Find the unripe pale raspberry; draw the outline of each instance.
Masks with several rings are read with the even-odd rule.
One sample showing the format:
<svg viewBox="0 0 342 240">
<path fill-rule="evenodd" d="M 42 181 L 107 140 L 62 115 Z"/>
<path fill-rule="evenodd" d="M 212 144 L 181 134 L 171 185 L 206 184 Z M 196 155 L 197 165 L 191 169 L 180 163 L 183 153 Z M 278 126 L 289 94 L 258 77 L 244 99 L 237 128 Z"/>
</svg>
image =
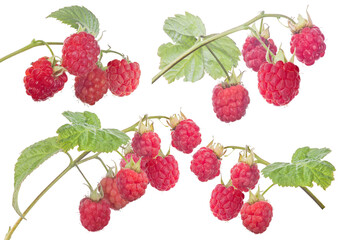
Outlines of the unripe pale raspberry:
<svg viewBox="0 0 342 240">
<path fill-rule="evenodd" d="M 161 191 L 167 191 L 175 186 L 179 178 L 178 162 L 175 160 L 174 156 L 170 155 L 168 155 L 164 158 L 158 155 L 156 158 L 150 160 L 147 164 L 147 175 L 151 186 Z"/>
<path fill-rule="evenodd" d="M 64 85 L 67 80 L 67 76 L 64 71 L 61 75 L 56 76 L 54 73 L 51 62 L 49 61 L 47 57 L 43 57 L 34 62 L 33 62 L 31 67 L 27 69 L 25 73 L 24 82 L 27 94 L 32 97 L 33 101 L 43 101 L 53 96 L 54 94 L 63 89 Z"/>
<path fill-rule="evenodd" d="M 180 121 L 178 125 L 173 129 L 171 133 L 172 141 L 171 143 L 173 147 L 182 152 L 188 154 L 192 152 L 194 148 L 196 148 L 201 142 L 201 136 L 199 127 L 197 126 L 193 120 L 189 119 L 185 119 L 185 120 Z"/>
<path fill-rule="evenodd" d="M 293 35 L 290 42 L 291 48 L 291 53 L 295 53 L 298 60 L 308 66 L 313 65 L 315 61 L 324 56 L 326 48 L 326 44 L 324 43 L 325 37 L 317 26 L 313 26 L 311 27 L 307 27 L 303 28 L 300 32 Z"/>
<path fill-rule="evenodd" d="M 234 165 L 230 172 L 231 172 L 231 178 L 233 186 L 242 191 L 247 192 L 255 187 L 260 177 L 260 174 L 258 169 L 257 164 L 252 164 L 250 167 L 250 165 L 246 163 L 241 162 Z"/>
<path fill-rule="evenodd" d="M 98 201 L 94 201 L 87 197 L 83 198 L 80 202 L 79 208 L 81 224 L 89 231 L 98 231 L 104 228 L 108 223 L 110 219 L 110 203 L 105 199 L 104 198 Z"/>
<path fill-rule="evenodd" d="M 260 68 L 258 75 L 258 85 L 259 91 L 264 98 L 265 98 L 267 102 L 272 104 L 276 106 L 286 105 L 298 94 L 299 90 L 300 81 L 299 68 L 294 64 L 290 62 L 277 61 L 275 64 L 265 62 Z"/>
<path fill-rule="evenodd" d="M 120 60 L 114 59 L 116 60 L 111 61 L 107 64 L 107 68 L 106 72 L 109 83 L 109 88 L 111 92 L 115 95 L 120 97 L 130 95 L 137 87 L 139 83 L 139 80 L 141 73 L 139 65 L 137 62 L 129 62 L 125 59 Z"/>
<path fill-rule="evenodd" d="M 75 78 L 75 93 L 76 97 L 80 99 L 81 101 L 90 105 L 93 105 L 98 101 L 107 93 L 108 87 L 108 82 L 106 76 L 105 71 L 104 71 L 98 67 L 96 67 L 90 72 L 86 75 L 84 76 L 80 76 Z"/>
<path fill-rule="evenodd" d="M 231 219 L 236 217 L 239 213 L 243 204 L 244 195 L 240 190 L 236 189 L 232 186 L 227 187 L 222 184 L 218 184 L 214 189 L 212 192 L 210 202 L 210 208 L 214 216 L 221 220 L 226 221 L 231 220 Z"/>
<path fill-rule="evenodd" d="M 213 150 L 207 147 L 202 147 L 193 155 L 193 159 L 191 162 L 190 170 L 197 176 L 200 181 L 205 182 L 214 178 L 220 174 L 220 169 L 221 161 L 218 157 L 214 152 Z"/>
<path fill-rule="evenodd" d="M 271 204 L 265 201 L 259 201 L 252 204 L 248 203 L 248 202 L 243 205 L 240 213 L 243 224 L 247 229 L 256 234 L 262 233 L 266 230 L 269 225 L 273 215 L 273 210 Z"/>
<path fill-rule="evenodd" d="M 233 122 L 240 119 L 245 115 L 247 107 L 250 102 L 250 98 L 249 97 L 248 92 L 243 86 L 239 84 L 237 85 L 233 85 L 229 86 L 224 83 L 220 83 L 214 87 L 212 99 L 213 109 L 219 119 L 224 122 Z"/>
<path fill-rule="evenodd" d="M 247 67 L 253 69 L 253 71 L 258 72 L 259 69 L 261 65 L 265 62 L 266 62 L 266 55 L 267 51 L 257 38 L 253 36 L 248 36 L 250 37 L 247 37 L 245 42 L 243 46 L 242 52 L 243 58 L 245 62 Z M 277 48 L 272 39 L 266 39 L 262 37 L 260 37 L 261 39 L 274 55 L 277 51 Z M 271 54 L 269 57 L 271 58 Z"/>
<path fill-rule="evenodd" d="M 76 76 L 83 76 L 87 74 L 91 71 L 96 67 L 96 63 L 98 60 L 98 56 L 100 53 L 100 48 L 97 41 L 93 35 L 85 32 L 79 32 L 72 35 L 65 39 L 63 46 L 62 53 L 62 66 L 66 68 L 69 73 Z"/>
<path fill-rule="evenodd" d="M 160 149 L 160 145 L 161 141 L 157 133 L 156 133 L 152 131 L 149 131 L 142 134 L 136 132 L 132 140 L 132 145 L 131 143 L 134 153 L 136 153 L 138 156 L 143 157 L 152 158 L 158 155 Z"/>
<path fill-rule="evenodd" d="M 117 184 L 118 190 L 122 198 L 129 202 L 133 201 L 139 198 L 144 195 L 148 184 L 148 179 L 146 174 L 142 169 L 139 173 L 131 169 L 127 168 L 124 168 L 120 169 L 116 176 L 117 180 Z"/>
<path fill-rule="evenodd" d="M 128 204 L 128 201 L 124 200 L 121 196 L 118 190 L 117 186 L 117 182 L 116 177 L 104 177 L 100 182 L 104 194 L 104 198 L 108 200 L 110 203 L 110 208 L 115 209 L 113 210 L 118 210 L 124 207 Z"/>
</svg>

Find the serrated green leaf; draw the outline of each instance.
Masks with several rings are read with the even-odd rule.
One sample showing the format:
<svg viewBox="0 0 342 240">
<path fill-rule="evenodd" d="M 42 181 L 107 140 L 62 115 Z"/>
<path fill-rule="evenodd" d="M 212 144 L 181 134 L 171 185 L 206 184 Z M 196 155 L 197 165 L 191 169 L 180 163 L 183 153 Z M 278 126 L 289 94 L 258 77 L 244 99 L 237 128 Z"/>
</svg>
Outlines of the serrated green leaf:
<svg viewBox="0 0 342 240">
<path fill-rule="evenodd" d="M 23 150 L 17 161 L 15 165 L 14 184 L 14 191 L 12 200 L 12 204 L 16 212 L 22 217 L 22 214 L 19 207 L 18 200 L 18 196 L 21 185 L 25 178 L 30 174 L 44 162 L 52 156 L 62 150 L 61 149 L 57 142 L 57 137 L 52 137 L 47 139 L 40 141 L 30 146 Z"/>
<path fill-rule="evenodd" d="M 58 143 L 65 153 L 66 152 L 72 149 L 77 146 L 78 146 L 79 142 L 79 138 L 81 137 L 84 132 L 91 131 L 91 130 L 96 131 L 96 128 L 93 128 L 89 126 L 86 126 L 78 124 L 72 124 L 74 125 L 68 124 L 66 124 L 58 128 L 57 132 L 58 136 Z"/>
<path fill-rule="evenodd" d="M 324 158 L 325 156 L 331 152 L 331 150 L 327 148 L 322 148 L 320 149 L 316 148 L 304 147 L 296 150 L 292 157 L 292 163 L 302 160 L 307 159 L 320 160 Z"/>
<path fill-rule="evenodd" d="M 55 18 L 63 23 L 68 25 L 77 30 L 78 30 L 80 26 L 85 31 L 97 37 L 99 33 L 99 22 L 95 15 L 90 11 L 86 8 L 82 6 L 72 6 L 68 7 L 65 7 L 51 13 L 47 18 L 52 17 L 50 18 Z"/>
<path fill-rule="evenodd" d="M 208 46 L 215 55 L 219 60 L 227 71 L 230 71 L 232 67 L 236 67 L 238 65 L 239 57 L 241 54 L 239 49 L 236 45 L 234 41 L 228 37 L 225 36 L 214 41 L 208 44 Z M 207 47 L 203 47 L 203 54 L 204 58 L 205 70 L 209 75 L 215 79 L 221 78 L 222 77 L 226 77 L 226 75 L 222 68 Z"/>
<path fill-rule="evenodd" d="M 186 11 L 185 15 L 177 14 L 173 17 L 167 18 L 164 23 L 163 29 L 174 42 L 178 43 L 182 43 L 194 40 L 195 39 L 196 41 L 196 38 L 206 34 L 205 26 L 200 18 L 191 14 L 187 12 Z"/>
<path fill-rule="evenodd" d="M 83 112 L 77 112 L 65 111 L 64 113 L 63 111 L 63 116 L 65 116 L 71 123 L 76 124 L 87 124 L 96 128 L 101 128 L 101 123 L 97 115 L 93 113 L 87 111 Z"/>
</svg>

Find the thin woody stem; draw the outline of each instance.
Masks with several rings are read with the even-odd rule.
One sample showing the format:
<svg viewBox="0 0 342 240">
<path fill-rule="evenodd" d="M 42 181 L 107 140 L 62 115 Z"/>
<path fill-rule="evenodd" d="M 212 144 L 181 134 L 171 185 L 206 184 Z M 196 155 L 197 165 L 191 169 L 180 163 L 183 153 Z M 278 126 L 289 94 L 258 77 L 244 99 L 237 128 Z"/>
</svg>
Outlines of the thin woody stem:
<svg viewBox="0 0 342 240">
<path fill-rule="evenodd" d="M 228 84 L 230 81 L 230 77 L 227 71 L 221 62 L 209 46 L 210 45 L 205 45 L 206 47 L 213 56 L 224 72 L 228 80 Z"/>
</svg>

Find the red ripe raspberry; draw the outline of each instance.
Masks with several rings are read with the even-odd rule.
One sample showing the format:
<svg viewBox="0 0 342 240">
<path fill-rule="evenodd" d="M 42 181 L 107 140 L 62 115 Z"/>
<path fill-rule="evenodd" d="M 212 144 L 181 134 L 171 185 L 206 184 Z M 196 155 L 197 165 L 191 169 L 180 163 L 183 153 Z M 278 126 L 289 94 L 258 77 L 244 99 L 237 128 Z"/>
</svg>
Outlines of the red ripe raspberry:
<svg viewBox="0 0 342 240">
<path fill-rule="evenodd" d="M 117 182 L 116 177 L 106 177 L 102 179 L 100 183 L 101 184 L 104 195 L 104 198 L 108 200 L 110 203 L 110 208 L 115 209 L 113 210 L 118 210 L 124 207 L 128 204 L 128 201 L 124 200 L 121 196 L 118 190 L 117 186 Z"/>
<path fill-rule="evenodd" d="M 27 94 L 31 96 L 34 101 L 43 101 L 54 95 L 54 94 L 63 89 L 64 85 L 67 80 L 67 76 L 64 71 L 60 76 L 55 76 L 52 66 L 51 62 L 49 61 L 47 57 L 43 57 L 34 62 L 33 62 L 31 67 L 27 69 L 25 73 L 24 82 Z"/>
<path fill-rule="evenodd" d="M 167 191 L 175 186 L 179 178 L 178 162 L 175 160 L 174 156 L 170 155 L 169 155 L 164 158 L 160 156 L 158 156 L 155 158 L 150 160 L 147 164 L 147 175 L 151 186 L 161 191 Z"/>
<path fill-rule="evenodd" d="M 196 148 L 201 142 L 201 135 L 199 131 L 200 130 L 198 126 L 190 119 L 187 119 L 180 121 L 178 125 L 173 129 L 171 134 L 172 140 L 171 144 L 174 147 L 178 150 L 183 152 L 187 154 L 191 153 L 195 147 Z"/>
<path fill-rule="evenodd" d="M 242 191 L 247 192 L 251 189 L 254 189 L 260 177 L 259 171 L 257 165 L 258 164 L 254 164 L 250 165 L 246 163 L 240 162 L 233 166 L 233 167 L 230 172 L 231 172 L 231 178 L 233 186 Z"/>
<path fill-rule="evenodd" d="M 307 27 L 303 28 L 300 32 L 292 36 L 290 44 L 291 48 L 291 53 L 295 53 L 296 56 L 299 61 L 309 66 L 314 64 L 316 60 L 317 60 L 321 57 L 323 57 L 325 53 L 326 45 L 324 42 L 325 38 L 317 26 L 313 26 L 311 27 Z"/>
<path fill-rule="evenodd" d="M 243 221 L 243 225 L 249 230 L 255 234 L 262 233 L 266 230 L 269 225 L 273 215 L 272 210 L 272 205 L 265 201 L 259 201 L 252 204 L 248 203 L 244 203 L 240 212 L 242 221 Z"/>
<path fill-rule="evenodd" d="M 108 87 L 108 83 L 106 77 L 105 71 L 104 71 L 98 67 L 94 69 L 85 76 L 80 76 L 75 78 L 75 93 L 76 97 L 80 99 L 81 101 L 90 105 L 93 105 L 98 101 L 107 93 Z"/>
<path fill-rule="evenodd" d="M 140 158 L 139 156 L 134 153 L 128 153 L 127 155 L 126 153 L 125 159 L 123 159 L 121 159 L 120 163 L 120 167 L 123 168 L 126 166 L 127 162 L 124 160 L 126 159 L 129 162 L 132 158 L 135 163 L 136 163 L 141 159 L 140 164 L 141 169 L 146 172 L 145 169 L 146 171 L 146 166 L 147 162 L 151 159 L 150 158 Z"/>
<path fill-rule="evenodd" d="M 265 62 L 260 68 L 258 75 L 258 85 L 259 91 L 269 104 L 270 102 L 276 106 L 287 105 L 298 93 L 300 82 L 299 68 L 295 64 L 288 62 L 279 61 L 274 64 Z"/>
<path fill-rule="evenodd" d="M 139 156 L 148 158 L 152 158 L 158 155 L 160 149 L 160 145 L 161 141 L 157 133 L 156 133 L 152 131 L 149 131 L 142 134 L 138 132 L 136 132 L 132 140 L 132 146 L 134 153 L 135 153 Z"/>
<path fill-rule="evenodd" d="M 243 46 L 242 52 L 243 58 L 246 63 L 247 67 L 252 69 L 256 72 L 258 72 L 260 67 L 262 63 L 266 62 L 266 55 L 267 51 L 257 38 L 253 36 L 248 36 Z M 272 53 L 276 54 L 277 50 L 277 48 L 272 39 L 266 39 L 262 37 L 260 37 L 261 39 L 270 50 Z M 269 57 L 271 58 L 271 54 Z"/>
<path fill-rule="evenodd" d="M 207 147 L 202 147 L 193 155 L 193 159 L 191 162 L 190 170 L 197 176 L 200 181 L 205 182 L 214 178 L 220 174 L 220 168 L 221 162 L 220 160 L 214 152 L 213 150 Z"/>
<path fill-rule="evenodd" d="M 89 231 L 98 231 L 104 228 L 108 223 L 110 219 L 110 204 L 106 199 L 102 199 L 98 201 L 94 201 L 87 197 L 81 200 L 79 205 L 80 219 L 83 226 Z"/>
<path fill-rule="evenodd" d="M 85 32 L 79 32 L 72 35 L 65 39 L 63 46 L 62 53 L 62 66 L 66 68 L 70 74 L 77 76 L 82 76 L 87 74 L 91 71 L 96 67 L 96 63 L 98 60 L 98 56 L 100 53 L 100 48 L 97 41 L 93 35 Z"/>
<path fill-rule="evenodd" d="M 240 190 L 236 189 L 232 186 L 227 187 L 221 184 L 217 184 L 212 192 L 210 202 L 210 207 L 213 214 L 219 219 L 225 221 L 231 220 L 231 219 L 236 217 L 239 213 L 243 204 L 244 195 Z"/>
<path fill-rule="evenodd" d="M 114 59 L 116 60 L 110 61 L 107 65 L 107 76 L 109 83 L 109 88 L 111 92 L 115 95 L 120 97 L 130 95 L 137 87 L 139 83 L 139 80 L 141 73 L 139 65 L 137 62 L 132 62 L 134 63 L 129 62 L 125 59 L 120 60 Z"/>
<path fill-rule="evenodd" d="M 247 107 L 250 101 L 249 95 L 247 90 L 243 86 L 239 84 L 230 86 L 224 83 L 220 83 L 214 87 L 213 91 L 212 102 L 214 111 L 219 119 L 224 122 L 233 122 L 240 119 L 245 115 Z"/>
<path fill-rule="evenodd" d="M 127 168 L 122 168 L 124 169 L 120 169 L 116 176 L 117 180 L 117 187 L 120 194 L 122 198 L 129 202 L 133 201 L 139 198 L 144 194 L 148 184 L 148 179 L 146 174 L 142 169 L 139 173 L 131 169 Z"/>
</svg>

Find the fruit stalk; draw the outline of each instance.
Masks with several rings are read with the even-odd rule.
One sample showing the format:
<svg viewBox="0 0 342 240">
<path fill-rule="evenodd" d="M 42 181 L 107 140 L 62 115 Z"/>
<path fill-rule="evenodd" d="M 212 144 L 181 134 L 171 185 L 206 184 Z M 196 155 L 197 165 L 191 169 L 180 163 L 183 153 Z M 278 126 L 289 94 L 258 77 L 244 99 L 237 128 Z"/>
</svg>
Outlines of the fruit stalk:
<svg viewBox="0 0 342 240">
<path fill-rule="evenodd" d="M 169 119 L 169 117 L 163 116 L 150 116 L 144 115 L 144 117 L 140 120 L 143 121 L 150 119 Z M 122 130 L 121 131 L 125 133 L 132 131 L 136 131 L 137 126 L 139 125 L 140 121 L 137 122 L 131 126 Z"/>
<path fill-rule="evenodd" d="M 236 27 L 230 29 L 218 34 L 215 34 L 207 38 L 206 38 L 202 41 L 197 43 L 190 48 L 170 63 L 164 68 L 156 75 L 152 78 L 152 84 L 156 81 L 169 70 L 173 67 L 179 62 L 186 57 L 198 49 L 220 38 L 239 31 L 249 29 L 249 25 L 250 25 L 255 22 L 266 17 L 283 18 L 287 19 L 292 22 L 294 23 L 293 19 L 285 15 L 279 14 L 266 14 L 262 11 L 260 14 L 246 22 Z"/>
</svg>

